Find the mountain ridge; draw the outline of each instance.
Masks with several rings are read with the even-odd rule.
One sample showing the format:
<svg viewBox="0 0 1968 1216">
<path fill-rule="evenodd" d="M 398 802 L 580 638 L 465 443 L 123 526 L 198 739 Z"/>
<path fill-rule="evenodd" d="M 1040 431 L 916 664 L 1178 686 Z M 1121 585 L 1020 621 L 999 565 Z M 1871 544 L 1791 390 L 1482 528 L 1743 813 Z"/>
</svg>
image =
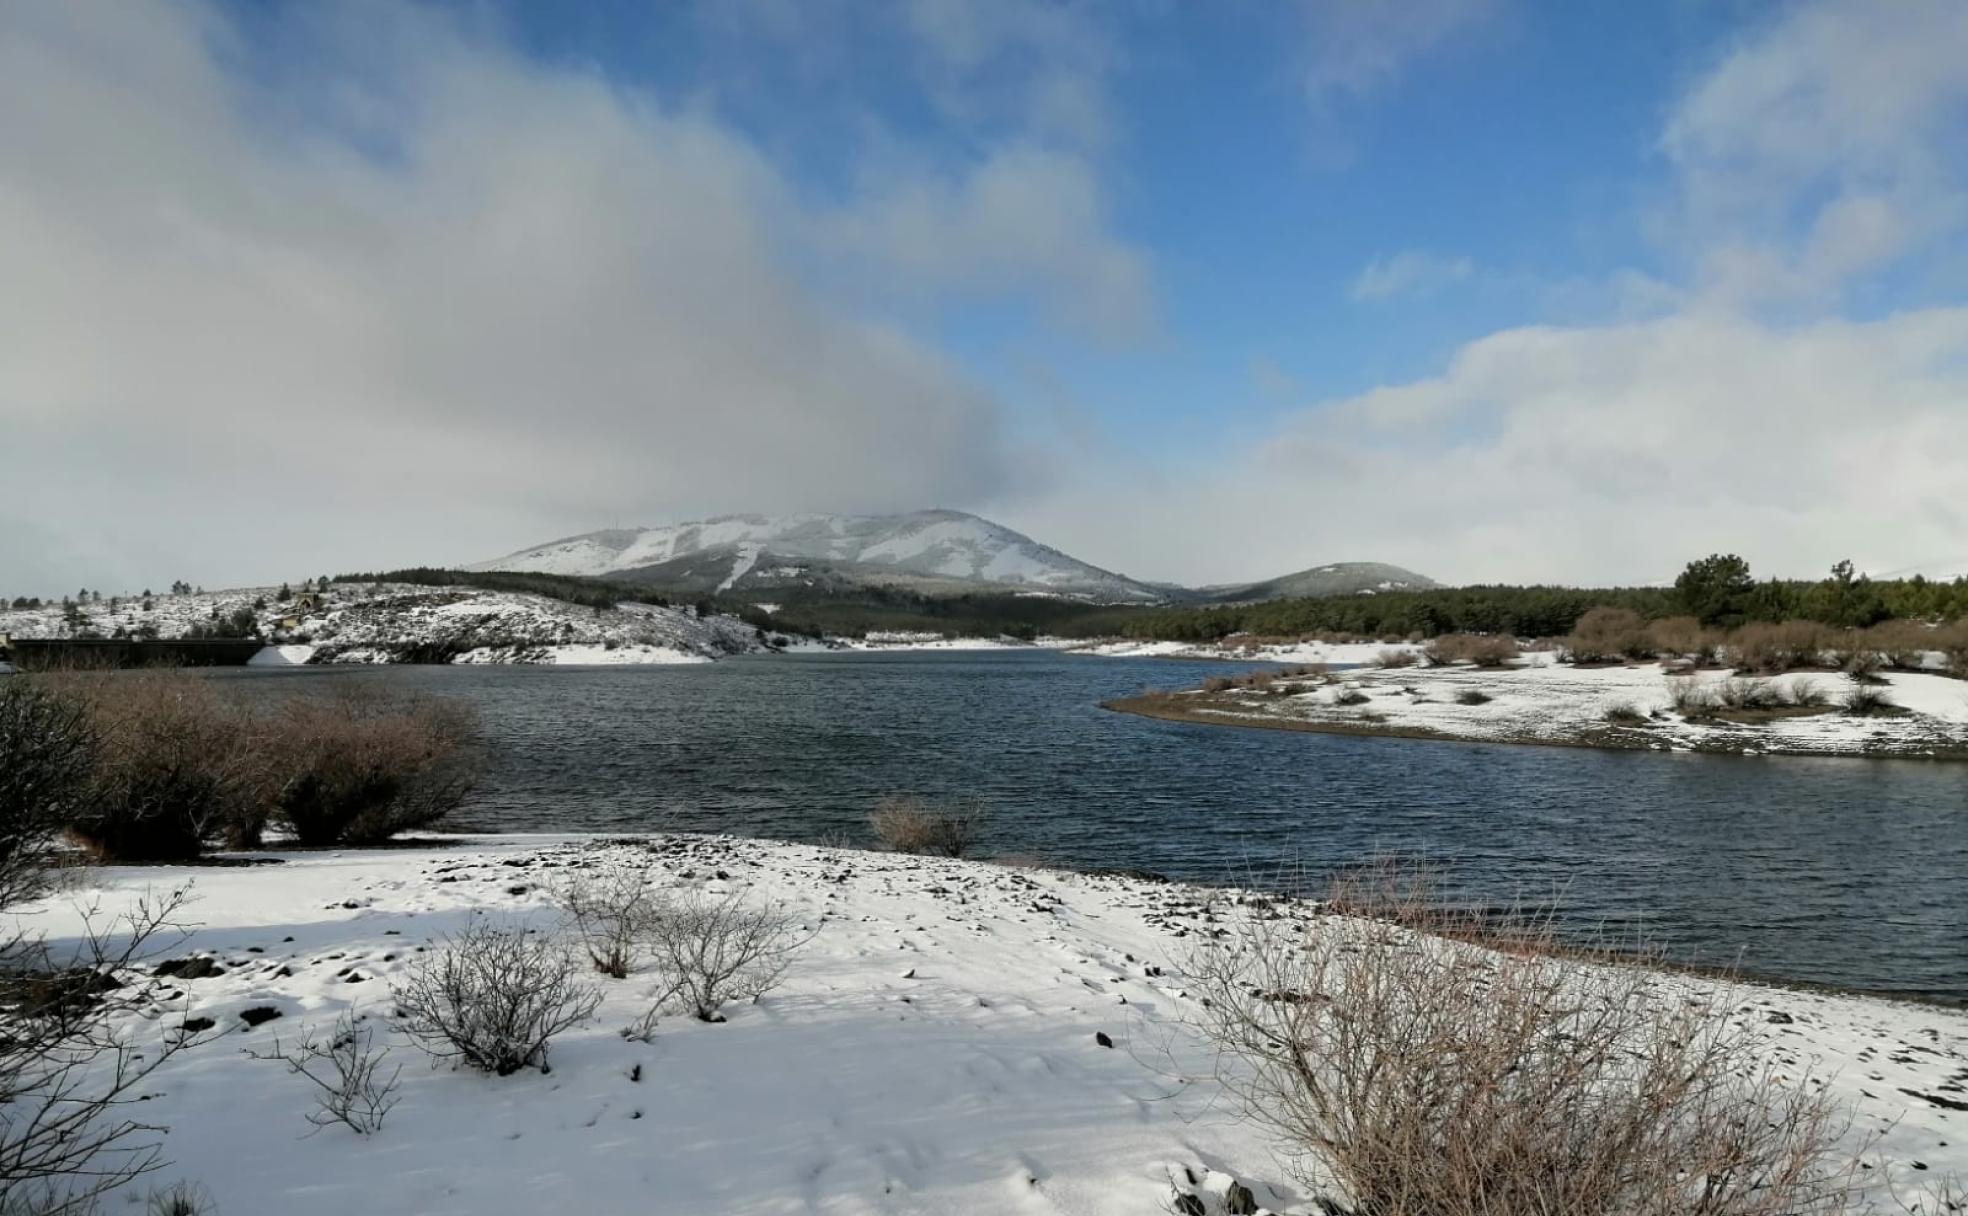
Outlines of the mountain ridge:
<svg viewBox="0 0 1968 1216">
<path fill-rule="evenodd" d="M 958 595 L 990 590 L 1117 604 L 1228 603 L 1293 595 L 1315 596 L 1436 586 L 1432 579 L 1385 563 L 1331 563 L 1266 580 L 1198 588 L 1140 580 L 1088 563 L 988 519 L 962 511 L 935 509 L 891 515 L 730 514 L 650 528 L 610 528 L 567 536 L 466 567 L 476 571 L 524 571 L 615 579 L 652 586 L 676 595 L 767 594 L 774 588 L 819 587 L 841 590 L 872 585 L 899 588 L 929 595 Z"/>
</svg>

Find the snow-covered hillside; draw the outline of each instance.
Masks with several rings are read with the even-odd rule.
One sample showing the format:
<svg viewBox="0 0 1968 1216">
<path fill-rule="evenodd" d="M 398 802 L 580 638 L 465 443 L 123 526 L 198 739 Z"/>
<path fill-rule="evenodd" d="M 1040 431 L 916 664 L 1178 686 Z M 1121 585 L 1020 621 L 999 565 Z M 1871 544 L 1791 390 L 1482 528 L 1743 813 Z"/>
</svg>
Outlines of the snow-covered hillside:
<svg viewBox="0 0 1968 1216">
<path fill-rule="evenodd" d="M 0 634 L 24 639 L 87 636 L 175 639 L 215 629 L 237 636 L 247 632 L 268 642 L 267 662 L 394 662 L 648 663 L 702 661 L 763 648 L 753 627 L 728 616 L 697 617 L 690 611 L 628 601 L 600 610 L 542 596 L 464 587 L 437 587 L 389 583 L 332 583 L 319 595 L 301 593 L 281 601 L 276 588 L 251 588 L 190 594 L 118 597 L 74 605 L 0 611 Z"/>
<path fill-rule="evenodd" d="M 780 516 L 736 515 L 658 528 L 604 530 L 549 543 L 472 567 L 479 570 L 532 571 L 568 575 L 625 577 L 662 586 L 705 591 L 763 588 L 808 576 L 813 565 L 870 579 L 947 581 L 1046 591 L 1112 601 L 1155 601 L 1164 597 L 1160 590 L 1087 564 L 983 518 L 955 511 L 934 510 L 891 516 L 796 515 Z"/>
</svg>

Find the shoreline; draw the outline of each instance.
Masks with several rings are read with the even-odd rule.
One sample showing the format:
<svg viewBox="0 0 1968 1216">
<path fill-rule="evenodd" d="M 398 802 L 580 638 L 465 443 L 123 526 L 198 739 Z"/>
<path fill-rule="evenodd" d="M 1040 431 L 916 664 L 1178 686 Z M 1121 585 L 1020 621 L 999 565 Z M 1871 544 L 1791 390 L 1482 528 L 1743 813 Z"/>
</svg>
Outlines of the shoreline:
<svg viewBox="0 0 1968 1216">
<path fill-rule="evenodd" d="M 681 1211 L 773 1211 L 885 1202 L 899 1211 L 1078 1211 L 1100 1216 L 1165 1208 L 1184 1175 L 1240 1179 L 1273 1211 L 1316 1211 L 1312 1196 L 1294 1192 L 1271 1139 L 1220 1099 L 1185 958 L 1250 910 L 1237 889 L 725 836 L 548 833 L 473 835 L 388 849 L 260 850 L 284 864 L 84 870 L 72 897 L 116 908 L 145 889 L 195 883 L 189 938 L 168 952 L 214 962 L 182 982 L 171 1015 L 128 1027 L 135 1036 L 166 1034 L 178 1008 L 214 1025 L 146 1084 L 145 1121 L 166 1127 L 167 1174 L 205 1187 L 221 1211 L 345 1212 L 355 1203 L 379 1211 L 538 1212 L 577 1192 L 595 1213 L 646 1211 L 652 1194 Z M 756 1002 L 727 1006 L 725 1025 L 666 1015 L 646 1042 L 618 1032 L 648 1000 L 650 977 L 586 978 L 604 994 L 599 1015 L 554 1040 L 550 1073 L 497 1078 L 425 1064 L 391 1018 L 390 990 L 445 936 L 481 919 L 565 934 L 551 891 L 568 877 L 626 868 L 661 886 L 730 893 L 795 915 L 807 935 L 780 987 Z M 1968 1010 L 1887 995 L 1850 995 L 1649 968 L 1661 999 L 1709 1001 L 1756 1034 L 1775 1062 L 1820 1079 L 1854 1111 L 1856 1135 L 1886 1129 L 1866 1153 L 1873 1184 L 1968 1173 L 1968 1150 L 1948 1088 L 1968 1065 Z M 250 1056 L 350 1011 L 366 1018 L 403 1067 L 400 1111 L 374 1138 L 307 1130 L 308 1093 L 279 1067 Z M 29 915 L 52 937 L 76 932 L 78 914 L 60 900 Z M 1316 906 L 1281 907 L 1317 933 Z"/>
<path fill-rule="evenodd" d="M 1408 666 L 1248 678 L 1202 689 L 1144 693 L 1102 701 L 1101 709 L 1154 719 L 1201 725 L 1438 741 L 1717 755 L 1968 761 L 1968 683 L 1938 674 L 1895 672 L 1862 686 L 1840 672 L 1799 671 L 1773 676 L 1738 676 L 1720 669 L 1677 674 L 1656 663 L 1575 667 L 1532 659 L 1515 666 L 1482 668 L 1460 665 Z M 1863 693 L 1887 698 L 1882 711 L 1855 714 L 1842 708 L 1843 700 Z M 1753 709 L 1728 709 L 1717 698 L 1747 694 L 1761 699 Z"/>
</svg>

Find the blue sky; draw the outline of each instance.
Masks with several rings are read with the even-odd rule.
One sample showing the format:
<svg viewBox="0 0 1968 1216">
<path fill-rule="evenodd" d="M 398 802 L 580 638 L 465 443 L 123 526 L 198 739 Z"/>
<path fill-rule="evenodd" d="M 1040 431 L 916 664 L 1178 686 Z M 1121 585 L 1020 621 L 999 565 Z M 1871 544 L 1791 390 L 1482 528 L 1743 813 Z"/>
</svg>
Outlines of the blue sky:
<svg viewBox="0 0 1968 1216">
<path fill-rule="evenodd" d="M 0 249 L 0 275 L 20 285 L 0 322 L 0 418 L 44 455 L 0 494 L 0 586 L 274 579 L 333 569 L 473 559 L 589 527 L 735 511 L 976 509 L 1094 562 L 1150 578 L 1230 581 L 1347 558 L 1395 561 L 1455 580 L 1651 581 L 1714 547 L 1743 551 L 1761 571 L 1808 575 L 1845 556 L 1870 569 L 1968 570 L 1967 465 L 1968 10 L 1956 2 L 1541 4 L 1515 0 L 1079 3 L 1065 0 L 727 0 L 686 3 L 82 3 L 0 6 L 0 170 L 15 238 Z"/>
</svg>

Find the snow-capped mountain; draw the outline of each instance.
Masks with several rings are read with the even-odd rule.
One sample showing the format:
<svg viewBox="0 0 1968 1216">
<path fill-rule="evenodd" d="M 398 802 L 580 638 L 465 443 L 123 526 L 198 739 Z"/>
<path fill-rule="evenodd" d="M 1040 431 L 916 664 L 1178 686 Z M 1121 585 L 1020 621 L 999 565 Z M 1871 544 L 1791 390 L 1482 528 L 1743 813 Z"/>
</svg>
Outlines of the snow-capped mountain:
<svg viewBox="0 0 1968 1216">
<path fill-rule="evenodd" d="M 1256 583 L 1199 588 L 1199 596 L 1214 602 L 1252 602 L 1277 599 L 1315 598 L 1412 590 L 1426 590 L 1440 585 L 1432 579 L 1402 567 L 1374 562 L 1340 562 L 1316 567 Z"/>
<path fill-rule="evenodd" d="M 958 511 L 932 510 L 899 515 L 863 516 L 812 514 L 780 516 L 734 515 L 658 528 L 601 530 L 552 542 L 471 567 L 477 570 L 528 571 L 622 579 L 682 592 L 758 591 L 798 584 L 887 583 L 927 590 L 969 591 L 983 586 L 1112 602 L 1153 602 L 1166 598 L 1165 591 L 1082 562 L 991 521 Z"/>
</svg>

